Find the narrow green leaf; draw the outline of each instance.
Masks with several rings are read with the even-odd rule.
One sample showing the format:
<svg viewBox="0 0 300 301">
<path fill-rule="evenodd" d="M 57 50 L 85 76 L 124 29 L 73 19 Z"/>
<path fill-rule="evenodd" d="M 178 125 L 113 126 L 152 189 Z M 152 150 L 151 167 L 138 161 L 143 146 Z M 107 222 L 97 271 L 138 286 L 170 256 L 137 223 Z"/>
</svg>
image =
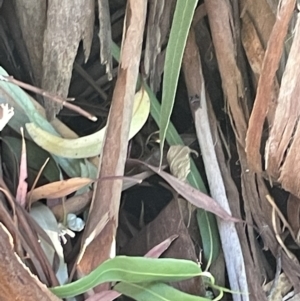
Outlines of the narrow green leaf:
<svg viewBox="0 0 300 301">
<path fill-rule="evenodd" d="M 158 259 L 142 257 L 134 257 L 118 256 L 114 258 L 107 260 L 88 275 L 72 283 L 50 289 L 53 293 L 62 298 L 75 296 L 83 293 L 104 282 L 112 282 L 123 281 L 132 283 L 160 281 L 166 281 L 164 282 L 185 280 L 197 276 L 201 276 L 202 271 L 197 264 L 189 260 L 169 259 Z"/>
<path fill-rule="evenodd" d="M 121 282 L 114 287 L 114 291 L 115 290 L 135 300 L 140 301 L 209 301 L 210 299 L 205 298 L 188 294 L 180 291 L 166 284 L 162 283 L 131 283 Z"/>
<path fill-rule="evenodd" d="M 197 0 L 177 0 L 168 43 L 166 51 L 163 82 L 162 100 L 159 129 L 160 133 L 160 142 L 161 154 L 163 154 L 164 141 L 165 141 L 169 123 L 174 103 L 182 60 L 187 38 L 196 6 L 198 2 Z"/>
<path fill-rule="evenodd" d="M 218 230 L 217 225 L 215 222 L 215 219 L 213 215 L 209 214 L 204 214 L 207 213 L 203 210 L 197 210 L 196 219 L 197 217 L 198 228 L 201 229 L 203 224 L 205 225 L 209 225 L 210 226 L 206 228 L 206 231 L 200 231 L 203 244 L 203 250 L 204 258 L 206 263 L 206 267 L 205 270 L 208 270 L 212 262 L 214 262 L 217 258 L 219 254 L 221 248 L 220 243 L 220 239 Z"/>
</svg>

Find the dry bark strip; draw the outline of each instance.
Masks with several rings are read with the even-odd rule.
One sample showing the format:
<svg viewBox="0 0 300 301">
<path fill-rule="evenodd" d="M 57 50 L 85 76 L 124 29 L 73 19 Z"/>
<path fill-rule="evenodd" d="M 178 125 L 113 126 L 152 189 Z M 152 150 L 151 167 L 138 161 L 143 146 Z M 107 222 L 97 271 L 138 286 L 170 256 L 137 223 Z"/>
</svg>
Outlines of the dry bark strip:
<svg viewBox="0 0 300 301">
<path fill-rule="evenodd" d="M 259 35 L 251 18 L 249 13 L 247 11 L 243 14 L 242 19 L 241 36 L 244 49 L 249 63 L 254 75 L 254 80 L 255 90 L 257 87 L 258 83 L 262 70 L 264 57 L 265 55 L 265 51 L 261 41 Z M 279 87 L 278 83 L 276 78 L 274 78 L 274 82 L 271 91 L 272 95 L 267 114 L 268 125 L 272 126 L 274 120 L 274 116 L 276 107 L 276 103 L 278 95 Z"/>
<path fill-rule="evenodd" d="M 40 282 L 36 276 L 32 275 L 28 268 L 24 265 L 18 256 L 14 253 L 12 239 L 11 235 L 1 222 L 0 224 L 0 273 L 1 277 L 0 294 L 2 301 L 7 301 L 16 300 L 25 301 L 29 300 L 34 301 L 57 301 L 61 300 L 50 292 L 45 285 Z"/>
<path fill-rule="evenodd" d="M 32 68 L 32 70 L 35 80 L 35 84 L 39 86 L 41 85 L 42 71 L 42 65 L 43 53 L 42 49 L 44 32 L 46 24 L 46 9 L 47 3 L 44 1 L 35 0 L 37 1 L 30 1 L 16 0 L 14 2 L 16 11 L 22 32 L 23 40 L 26 45 Z"/>
<path fill-rule="evenodd" d="M 118 76 L 114 92 L 110 111 L 108 119 L 106 136 L 101 157 L 99 169 L 99 178 L 123 175 L 127 151 L 127 146 L 129 130 L 132 115 L 133 103 L 140 61 L 143 36 L 146 13 L 146 1 L 142 0 L 132 0 L 128 2 L 125 21 L 125 27 L 122 45 L 122 50 Z M 96 185 L 88 219 L 84 234 L 83 243 L 87 245 L 92 242 L 87 248 L 77 270 L 81 273 L 87 274 L 104 261 L 110 257 L 111 249 L 114 249 L 114 243 L 117 225 L 121 191 L 122 191 L 122 180 L 113 180 L 111 181 L 100 181 Z M 108 218 L 108 222 L 104 220 Z"/>
<path fill-rule="evenodd" d="M 261 75 L 259 79 L 256 97 L 253 109 L 250 117 L 248 130 L 246 140 L 246 150 L 249 167 L 254 172 L 262 172 L 260 149 L 261 139 L 263 127 L 268 110 L 272 100 L 273 92 L 273 86 L 280 59 L 283 49 L 283 44 L 288 30 L 288 26 L 295 6 L 295 0 L 282 0 L 279 5 L 276 22 L 275 23 L 270 37 L 268 43 L 263 63 Z"/>
<path fill-rule="evenodd" d="M 83 40 L 83 46 L 86 60 L 89 57 L 93 35 L 94 17 L 94 9 L 95 5 L 93 0 L 74 0 L 72 3 L 66 0 L 53 0 L 48 3 L 46 23 L 43 45 L 43 61 L 42 88 L 48 91 L 59 95 L 65 98 L 67 97 L 72 73 L 73 65 L 77 52 L 80 41 Z M 62 107 L 61 104 L 54 103 L 51 99 L 45 98 L 46 115 L 49 120 L 53 120 Z"/>
<path fill-rule="evenodd" d="M 236 47 L 235 30 L 239 30 L 232 21 L 232 9 L 230 1 L 205 0 L 206 7 L 207 11 L 221 77 L 223 90 L 229 109 L 229 115 L 237 140 L 237 148 L 241 170 L 241 179 L 242 197 L 245 209 L 246 223 L 251 224 L 256 223 L 264 243 L 265 248 L 269 248 L 275 257 L 278 253 L 278 245 L 272 229 L 271 214 L 271 208 L 266 199 L 268 192 L 263 179 L 261 176 L 249 171 L 245 150 L 245 143 L 247 128 L 247 120 L 243 113 L 242 106 L 250 102 L 244 94 L 243 79 L 237 65 L 236 54 Z M 286 254 L 282 252 L 282 267 L 295 288 L 299 289 L 299 281 L 298 277 L 300 269 L 299 263 L 291 261 Z M 255 233 L 251 227 L 247 227 L 247 234 L 249 238 L 250 248 L 256 267 L 259 267 L 256 256 L 257 240 Z M 251 287 L 251 291 L 250 300 L 256 300 L 256 287 Z M 258 277 L 259 281 L 263 281 L 260 273 L 254 275 L 249 275 L 249 277 Z M 231 200 L 233 206 L 239 200 Z"/>
<path fill-rule="evenodd" d="M 300 197 L 300 177 L 298 171 L 300 167 L 299 163 L 300 157 L 299 153 L 300 141 L 300 129 L 299 125 L 300 109 L 299 97 L 300 91 L 300 71 L 298 67 L 300 63 L 299 49 L 300 47 L 300 17 L 298 15 L 293 42 L 282 79 L 278 100 L 278 105 L 275 114 L 275 122 L 271 130 L 265 151 L 266 163 L 268 174 L 272 176 L 281 183 L 284 189 Z"/>
<path fill-rule="evenodd" d="M 183 60 L 183 67 L 189 98 L 192 99 L 196 96 L 200 98 L 192 103 L 192 108 L 195 120 L 196 131 L 205 167 L 206 174 L 208 179 L 210 191 L 212 196 L 226 212 L 231 213 L 222 177 L 214 148 L 214 143 L 212 139 L 207 110 L 205 85 L 202 73 L 202 68 L 198 49 L 195 41 L 195 37 L 193 29 L 191 29 L 188 38 Z M 249 292 L 248 287 L 244 260 L 240 243 L 234 223 L 229 221 L 225 221 L 217 218 L 219 231 L 231 288 L 234 291 Z M 243 295 L 235 294 L 232 296 L 234 301 L 249 300 L 249 295 Z"/>
</svg>

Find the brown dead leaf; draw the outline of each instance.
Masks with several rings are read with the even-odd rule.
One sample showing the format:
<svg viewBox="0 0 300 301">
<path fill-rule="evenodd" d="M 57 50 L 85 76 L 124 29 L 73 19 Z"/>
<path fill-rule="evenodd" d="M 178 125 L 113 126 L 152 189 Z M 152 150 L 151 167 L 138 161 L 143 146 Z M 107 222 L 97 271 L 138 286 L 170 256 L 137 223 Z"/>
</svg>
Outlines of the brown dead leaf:
<svg viewBox="0 0 300 301">
<path fill-rule="evenodd" d="M 66 196 L 94 182 L 94 180 L 87 178 L 82 178 L 76 177 L 78 178 L 72 178 L 65 180 L 50 183 L 36 188 L 32 191 L 27 194 L 27 199 L 31 199 L 31 203 L 44 198 L 57 198 Z"/>
<path fill-rule="evenodd" d="M 139 162 L 143 164 L 163 178 L 169 185 L 173 187 L 174 190 L 192 204 L 197 207 L 213 213 L 219 217 L 226 221 L 237 222 L 242 222 L 242 220 L 233 217 L 224 210 L 215 200 L 188 184 L 180 180 L 164 171 L 163 171 L 156 167 L 147 164 L 140 161 Z M 131 160 L 133 161 L 137 161 L 139 160 Z"/>
<path fill-rule="evenodd" d="M 240 4 L 241 13 L 241 17 L 243 17 L 243 13 L 246 11 L 258 33 L 262 43 L 263 48 L 266 49 L 267 45 L 269 39 L 275 22 L 277 9 L 278 1 L 268 0 L 251 0 L 251 3 L 248 2 L 248 0 L 239 0 Z"/>
</svg>

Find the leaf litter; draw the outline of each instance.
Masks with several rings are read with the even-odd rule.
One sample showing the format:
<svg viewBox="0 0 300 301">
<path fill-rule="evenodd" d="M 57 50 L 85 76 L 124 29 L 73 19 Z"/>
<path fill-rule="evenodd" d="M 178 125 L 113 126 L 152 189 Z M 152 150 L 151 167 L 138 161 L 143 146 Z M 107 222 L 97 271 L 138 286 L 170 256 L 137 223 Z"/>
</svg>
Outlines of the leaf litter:
<svg viewBox="0 0 300 301">
<path fill-rule="evenodd" d="M 35 123 L 44 131 L 62 139 L 78 139 L 77 135 L 64 124 L 69 117 L 62 117 L 63 122 L 56 119 L 50 124 L 45 117 L 52 119 L 62 106 L 47 103 L 46 113 L 27 93 L 7 81 L 8 74 L 1 67 L 0 97 L 2 117 L 0 125 L 3 137 L 2 159 L 3 174 L 1 178 L 1 221 L 13 236 L 15 251 L 22 260 L 28 262 L 41 281 L 50 286 L 57 286 L 56 272 L 59 265 L 67 263 L 71 269 L 82 245 L 79 234 L 74 241 L 65 235 L 64 260 L 60 252 L 55 251 L 49 261 L 45 256 L 40 244 L 47 245 L 53 252 L 60 231 L 66 231 L 68 213 L 87 219 L 88 225 L 83 241 L 89 246 L 77 271 L 83 275 L 109 257 L 126 250 L 132 255 L 144 255 L 162 241 L 166 242 L 156 254 L 176 258 L 187 258 L 210 268 L 220 251 L 213 219 L 209 222 L 210 216 L 196 208 L 202 208 L 215 214 L 219 223 L 232 223 L 236 227 L 247 269 L 250 295 L 233 295 L 234 300 L 263 300 L 289 296 L 297 286 L 300 267 L 294 248 L 287 240 L 292 237 L 297 245 L 299 233 L 298 177 L 295 173 L 297 161 L 297 107 L 293 102 L 297 93 L 295 63 L 298 59 L 297 51 L 299 20 L 292 15 L 296 1 L 283 0 L 278 8 L 266 0 L 246 5 L 244 0 L 238 1 L 239 7 L 211 0 L 205 0 L 197 9 L 193 20 L 193 8 L 190 16 L 202 65 L 203 77 L 206 81 L 205 90 L 191 93 L 190 87 L 197 77 L 188 73 L 195 65 L 183 71 L 189 95 L 183 96 L 178 88 L 179 98 L 189 100 L 196 127 L 200 129 L 204 122 L 203 116 L 197 122 L 199 110 L 207 110 L 214 144 L 209 151 L 216 152 L 223 183 L 232 213 L 226 207 L 217 203 L 212 184 L 215 173 L 209 175 L 207 168 L 211 161 L 203 151 L 207 145 L 198 136 L 202 153 L 196 148 L 206 167 L 207 183 L 201 180 L 187 147 L 175 145 L 179 152 L 184 151 L 183 161 L 171 159 L 170 164 L 172 175 L 158 167 L 159 161 L 148 151 L 148 157 L 157 164 L 146 165 L 151 172 L 140 169 L 135 178 L 144 179 L 155 172 L 159 177 L 158 184 L 150 184 L 154 193 L 162 180 L 166 181 L 171 201 L 149 210 L 149 201 L 142 200 L 130 213 L 127 207 L 134 201 L 127 190 L 123 197 L 128 199 L 120 204 L 121 191 L 136 183 L 128 183 L 123 175 L 125 161 L 134 147 L 141 148 L 141 161 L 149 162 L 146 154 L 149 149 L 157 149 L 157 145 L 145 145 L 146 136 L 157 130 L 150 121 L 134 139 L 128 152 L 126 134 L 129 117 L 124 112 L 132 105 L 126 97 L 133 99 L 139 63 L 139 43 L 123 40 L 120 68 L 112 66 L 111 54 L 116 58 L 115 43 L 106 42 L 100 46 L 104 73 L 98 73 L 101 68 L 87 59 L 91 49 L 91 59 L 100 55 L 91 48 L 91 35 L 95 9 L 93 1 L 84 4 L 89 8 L 82 14 L 82 3 L 76 6 L 75 16 L 71 23 L 83 17 L 87 32 L 75 26 L 69 50 L 58 48 L 71 40 L 62 41 L 63 28 L 53 17 L 60 9 L 57 1 L 50 7 L 37 6 L 35 11 L 26 11 L 20 2 L 16 1 L 17 10 L 32 65 L 35 79 L 34 86 L 40 86 L 47 99 L 55 94 L 64 101 L 72 99 L 67 92 L 71 83 L 70 91 L 82 88 L 76 83 L 83 82 L 81 75 L 87 73 L 86 82 L 96 80 L 80 95 L 92 95 L 88 101 L 109 99 L 107 75 L 119 74 L 113 97 L 112 113 L 109 117 L 107 134 L 102 157 L 86 158 L 100 153 L 81 154 L 80 159 L 66 158 L 44 152 L 42 162 L 32 164 L 32 153 L 38 156 L 30 145 L 30 135 L 25 131 L 26 152 L 19 129 L 29 123 Z M 165 48 L 176 1 L 151 1 L 147 31 L 145 59 L 145 74 L 151 87 L 157 93 L 164 64 Z M 162 284 L 116 284 L 115 289 L 139 300 L 137 294 L 151 299 L 155 293 L 168 301 L 167 293 L 186 300 L 207 300 L 199 296 L 206 291 L 201 280 L 180 286 L 180 290 L 197 296 L 181 294 L 173 287 Z M 183 143 L 168 120 L 159 120 L 160 106 L 146 83 L 140 82 L 141 89 L 151 100 L 151 113 L 155 121 L 164 123 L 162 136 L 171 144 Z M 33 201 L 33 208 L 47 208 L 47 221 L 52 219 L 56 234 L 55 243 L 50 241 L 45 225 L 39 226 L 24 209 L 29 198 Z M 41 18 L 41 28 L 48 28 L 43 40 L 31 40 L 29 27 L 25 27 L 26 21 L 42 15 L 48 15 L 48 21 Z M 115 20 L 119 18 L 117 13 L 105 19 L 99 10 L 101 20 L 100 41 L 107 41 L 116 34 Z M 132 6 L 125 12 L 128 37 L 136 23 L 143 24 L 144 20 L 134 20 L 137 4 L 129 1 Z M 44 68 L 55 56 L 56 48 L 68 58 L 62 67 L 62 57 L 58 58 L 55 72 L 48 77 L 49 69 Z M 257 236 L 277 263 L 276 269 L 272 266 L 263 248 L 257 244 Z M 278 183 L 287 190 L 288 196 L 279 204 Z M 42 167 L 50 155 L 53 169 L 57 169 L 51 175 Z M 200 192 L 196 187 L 204 189 L 205 183 L 216 200 Z M 275 282 L 266 288 L 262 286 L 261 276 Z M 172 104 L 165 103 L 162 110 L 170 117 Z M 12 171 L 14 162 L 5 162 L 10 154 L 20 171 Z M 94 288 L 109 294 L 110 284 Z M 126 140 L 116 143 L 109 141 L 111 135 Z M 14 149 L 13 138 L 20 145 L 18 156 Z M 274 44 L 274 37 L 279 35 L 282 47 Z M 99 7 L 107 8 L 108 1 L 99 1 Z M 21 72 L 9 68 L 8 73 L 15 76 Z M 116 126 L 123 119 L 124 133 Z M 157 196 L 152 196 L 152 204 L 161 202 Z M 206 108 L 203 102 L 205 93 L 209 95 Z M 73 77 L 71 81 L 71 71 L 77 53 Z M 110 291 L 112 300 L 120 294 Z M 67 9 L 65 22 L 69 18 L 71 10 Z M 102 126 L 107 121 L 97 116 Z M 60 113 L 67 116 L 70 112 L 65 109 Z M 268 195 L 272 195 L 273 203 L 268 203 Z M 83 38 L 83 48 L 76 49 Z M 277 134 L 284 128 L 286 136 Z M 173 243 L 167 238 L 178 236 Z M 55 47 L 43 48 L 53 42 Z M 86 73 L 76 73 L 81 67 Z M 59 34 L 52 36 L 54 27 Z M 8 230 L 1 226 L 1 234 Z M 223 246 L 224 258 L 228 251 Z M 154 215 L 147 221 L 152 209 Z M 52 294 L 47 300 L 56 300 Z M 28 82 L 28 78 L 21 78 L 22 82 Z M 187 202 L 192 203 L 193 207 L 187 207 Z M 145 12 L 138 17 L 145 18 Z M 20 64 L 21 70 L 27 64 Z M 287 216 L 280 214 L 286 210 Z M 174 88 L 170 95 L 175 95 Z M 287 283 L 282 284 L 283 277 Z"/>
</svg>

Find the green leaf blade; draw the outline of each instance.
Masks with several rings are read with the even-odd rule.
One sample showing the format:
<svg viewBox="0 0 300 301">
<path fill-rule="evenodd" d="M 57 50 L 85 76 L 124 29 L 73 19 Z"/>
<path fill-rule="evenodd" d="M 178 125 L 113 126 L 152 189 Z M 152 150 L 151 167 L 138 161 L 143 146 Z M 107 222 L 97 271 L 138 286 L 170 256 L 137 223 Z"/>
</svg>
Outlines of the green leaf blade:
<svg viewBox="0 0 300 301">
<path fill-rule="evenodd" d="M 202 274 L 200 267 L 195 263 L 189 260 L 167 259 L 158 259 L 142 257 L 136 257 L 118 256 L 114 258 L 107 260 L 88 275 L 72 283 L 50 289 L 53 293 L 62 298 L 75 296 L 83 293 L 102 283 L 111 282 L 124 281 L 130 283 L 161 281 L 169 282 L 170 281 L 178 281 L 188 279 Z"/>
<path fill-rule="evenodd" d="M 166 51 L 165 66 L 164 71 L 163 84 L 162 101 L 160 119 L 160 141 L 161 155 L 163 149 L 172 111 L 174 104 L 179 75 L 184 51 L 190 26 L 192 21 L 193 15 L 198 1 L 194 0 L 178 0 L 176 6 L 171 29 L 169 40 Z"/>
</svg>

